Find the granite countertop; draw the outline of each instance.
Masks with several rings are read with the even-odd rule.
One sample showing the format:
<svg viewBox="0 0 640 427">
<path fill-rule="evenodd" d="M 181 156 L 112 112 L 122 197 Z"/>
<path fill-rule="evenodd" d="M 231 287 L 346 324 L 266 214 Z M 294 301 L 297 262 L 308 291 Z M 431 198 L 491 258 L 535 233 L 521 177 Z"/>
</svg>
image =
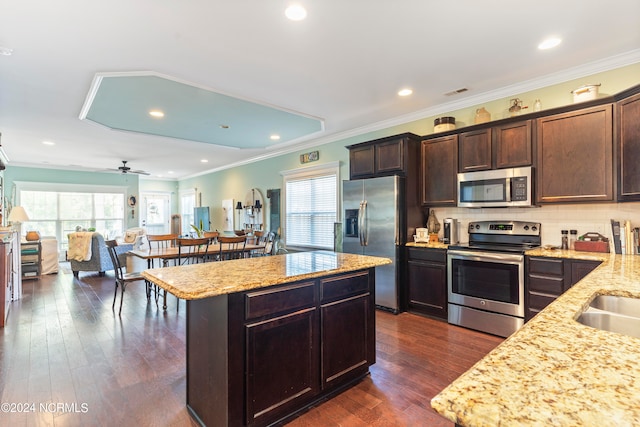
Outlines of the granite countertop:
<svg viewBox="0 0 640 427">
<path fill-rule="evenodd" d="M 448 249 L 449 244 L 447 244 L 440 242 L 409 242 L 404 246 L 411 247 L 425 248 L 444 249 Z"/>
<path fill-rule="evenodd" d="M 390 259 L 385 258 L 324 251 L 313 251 L 218 262 L 213 262 L 191 265 L 150 269 L 142 272 L 143 277 L 178 297 L 187 300 L 199 299 L 238 292 L 291 282 L 364 269 L 392 263 Z"/>
<path fill-rule="evenodd" d="M 528 251 L 527 255 L 578 259 L 603 260 L 602 264 L 561 296 L 431 400 L 431 406 L 448 419 L 464 426 L 528 425 L 543 426 L 623 426 L 640 425 L 640 339 L 588 327 L 574 321 L 597 294 L 613 294 L 640 298 L 640 256 L 556 250 L 537 249 Z"/>
</svg>

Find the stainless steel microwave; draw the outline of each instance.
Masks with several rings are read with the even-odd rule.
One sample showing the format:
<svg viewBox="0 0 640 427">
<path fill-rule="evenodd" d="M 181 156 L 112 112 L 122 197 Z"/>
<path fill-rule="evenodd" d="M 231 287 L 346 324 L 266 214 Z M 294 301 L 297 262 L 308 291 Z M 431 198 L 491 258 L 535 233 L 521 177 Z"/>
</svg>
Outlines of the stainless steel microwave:
<svg viewBox="0 0 640 427">
<path fill-rule="evenodd" d="M 533 206 L 533 184 L 532 180 L 533 172 L 532 167 L 524 167 L 462 173 L 458 173 L 458 206 L 474 208 L 491 207 L 520 207 Z"/>
</svg>

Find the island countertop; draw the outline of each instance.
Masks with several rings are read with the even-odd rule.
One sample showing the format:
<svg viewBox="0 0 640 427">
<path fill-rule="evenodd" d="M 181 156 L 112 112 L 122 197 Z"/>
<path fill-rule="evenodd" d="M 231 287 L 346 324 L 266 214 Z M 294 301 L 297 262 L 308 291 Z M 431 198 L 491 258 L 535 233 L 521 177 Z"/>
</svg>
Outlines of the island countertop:
<svg viewBox="0 0 640 427">
<path fill-rule="evenodd" d="M 575 320 L 597 294 L 609 294 L 640 298 L 640 256 L 631 256 L 568 251 L 537 249 L 526 253 L 531 256 L 602 260 L 602 264 L 562 295 L 475 365 L 432 399 L 431 404 L 436 411 L 450 420 L 464 426 L 529 425 L 552 426 L 625 426 L 640 425 L 640 339 L 587 327 Z"/>
<path fill-rule="evenodd" d="M 181 266 L 150 269 L 142 272 L 142 276 L 177 297 L 188 300 L 200 299 L 302 280 L 374 267 L 391 263 L 391 259 L 327 251 L 312 251 L 280 255 L 249 258 L 219 262 L 213 262 Z"/>
</svg>

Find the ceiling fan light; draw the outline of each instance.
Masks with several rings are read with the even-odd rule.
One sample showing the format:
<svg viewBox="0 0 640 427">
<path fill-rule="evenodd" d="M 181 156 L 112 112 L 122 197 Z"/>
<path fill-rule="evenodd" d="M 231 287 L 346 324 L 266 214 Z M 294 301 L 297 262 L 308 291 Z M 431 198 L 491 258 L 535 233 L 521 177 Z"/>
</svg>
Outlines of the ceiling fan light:
<svg viewBox="0 0 640 427">
<path fill-rule="evenodd" d="M 404 88 L 399 91 L 398 90 L 398 95 L 402 97 L 408 96 L 412 94 L 413 92 L 413 90 L 409 88 Z"/>
<path fill-rule="evenodd" d="M 160 118 L 164 117 L 164 112 L 163 112 L 159 110 L 151 110 L 150 112 L 149 110 L 149 115 L 155 118 Z"/>
<path fill-rule="evenodd" d="M 280 140 L 280 135 L 275 134 L 271 134 L 273 135 L 270 135 L 270 139 L 274 141 Z"/>
</svg>

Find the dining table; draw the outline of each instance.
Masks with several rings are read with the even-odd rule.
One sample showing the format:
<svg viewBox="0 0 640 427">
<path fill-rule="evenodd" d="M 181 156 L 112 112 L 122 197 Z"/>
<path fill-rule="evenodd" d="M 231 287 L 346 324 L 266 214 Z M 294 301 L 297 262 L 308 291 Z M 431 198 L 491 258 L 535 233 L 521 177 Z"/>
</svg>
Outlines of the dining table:
<svg viewBox="0 0 640 427">
<path fill-rule="evenodd" d="M 171 260 L 176 260 L 180 257 L 189 256 L 188 247 L 183 247 L 180 254 L 178 246 L 171 246 L 169 247 L 158 247 L 143 249 L 135 249 L 128 251 L 129 254 L 147 261 L 147 268 L 153 268 L 153 260 L 161 260 L 163 267 L 168 267 Z M 210 255 L 214 255 L 226 252 L 237 251 L 227 244 L 217 242 L 209 245 L 207 253 Z M 246 243 L 242 251 L 247 257 L 254 251 L 264 250 L 265 244 Z M 163 300 L 163 308 L 165 311 L 167 307 L 166 300 L 166 291 Z M 185 248 L 187 251 L 185 254 Z"/>
</svg>

